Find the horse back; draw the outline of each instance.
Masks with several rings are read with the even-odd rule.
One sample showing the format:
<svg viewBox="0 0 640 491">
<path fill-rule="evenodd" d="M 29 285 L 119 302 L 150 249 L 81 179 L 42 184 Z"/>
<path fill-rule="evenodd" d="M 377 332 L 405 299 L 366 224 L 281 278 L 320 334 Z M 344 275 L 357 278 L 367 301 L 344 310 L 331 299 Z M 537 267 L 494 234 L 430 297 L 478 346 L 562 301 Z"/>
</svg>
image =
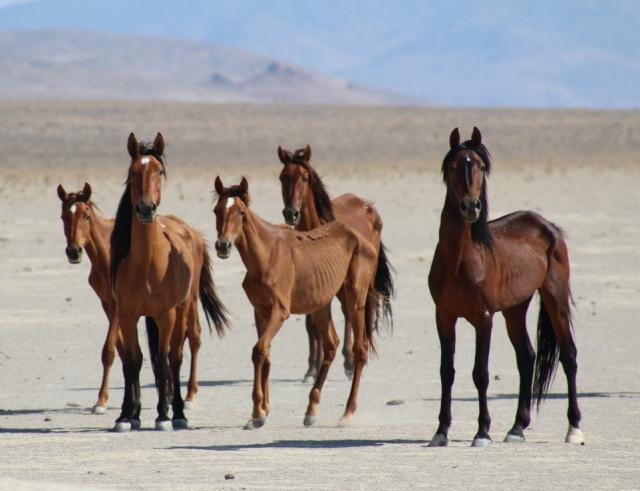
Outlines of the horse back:
<svg viewBox="0 0 640 491">
<path fill-rule="evenodd" d="M 380 238 L 383 222 L 374 204 L 350 193 L 346 193 L 332 200 L 332 204 L 336 220 L 342 222 L 359 233 L 377 248 L 379 247 Z"/>
</svg>

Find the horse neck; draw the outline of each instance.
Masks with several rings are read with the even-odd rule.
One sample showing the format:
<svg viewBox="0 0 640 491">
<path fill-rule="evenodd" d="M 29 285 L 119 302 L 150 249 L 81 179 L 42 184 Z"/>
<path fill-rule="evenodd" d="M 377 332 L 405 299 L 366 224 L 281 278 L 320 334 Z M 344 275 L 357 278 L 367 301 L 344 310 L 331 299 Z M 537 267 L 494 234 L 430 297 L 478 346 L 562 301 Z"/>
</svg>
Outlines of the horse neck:
<svg viewBox="0 0 640 491">
<path fill-rule="evenodd" d="M 449 274 L 455 276 L 460 266 L 466 246 L 472 245 L 471 225 L 466 223 L 447 192 L 444 206 L 441 215 L 441 220 L 439 230 L 439 249 L 445 260 L 444 263 L 450 269 Z"/>
<path fill-rule="evenodd" d="M 243 262 L 249 273 L 257 273 L 266 271 L 269 267 L 268 262 L 269 252 L 273 247 L 277 239 L 272 226 L 257 215 L 251 209 L 247 208 L 243 222 L 242 231 L 236 240 L 236 246 Z"/>
<path fill-rule="evenodd" d="M 110 248 L 109 239 L 113 228 L 113 224 L 99 213 L 92 207 L 91 209 L 90 232 L 89 240 L 85 244 L 85 248 L 88 256 L 94 268 L 104 270 L 105 276 L 108 270 L 110 259 Z"/>
<path fill-rule="evenodd" d="M 153 250 L 155 245 L 162 240 L 163 236 L 160 223 L 157 217 L 151 224 L 141 224 L 135 215 L 132 217 L 131 234 L 131 245 L 129 253 L 129 257 L 133 263 L 137 263 L 141 262 L 146 263 L 151 263 L 153 256 Z"/>
<path fill-rule="evenodd" d="M 313 194 L 313 190 L 310 189 L 308 193 L 306 193 L 305 198 L 302 205 L 300 221 L 296 227 L 297 230 L 306 231 L 314 229 L 322 225 L 322 223 L 316 205 L 315 198 Z"/>
</svg>

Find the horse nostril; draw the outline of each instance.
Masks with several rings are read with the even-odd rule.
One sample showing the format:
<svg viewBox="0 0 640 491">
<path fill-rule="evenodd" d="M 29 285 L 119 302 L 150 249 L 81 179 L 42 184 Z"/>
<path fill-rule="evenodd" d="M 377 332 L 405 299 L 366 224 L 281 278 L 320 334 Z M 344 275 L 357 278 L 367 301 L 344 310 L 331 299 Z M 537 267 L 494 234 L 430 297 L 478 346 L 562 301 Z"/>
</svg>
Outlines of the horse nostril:
<svg viewBox="0 0 640 491">
<path fill-rule="evenodd" d="M 151 206 L 151 211 L 154 212 L 156 211 L 157 207 L 157 206 L 154 202 Z"/>
<path fill-rule="evenodd" d="M 475 200 L 474 207 L 476 211 L 477 212 L 479 213 L 480 212 L 482 207 L 481 202 L 480 200 Z"/>
</svg>

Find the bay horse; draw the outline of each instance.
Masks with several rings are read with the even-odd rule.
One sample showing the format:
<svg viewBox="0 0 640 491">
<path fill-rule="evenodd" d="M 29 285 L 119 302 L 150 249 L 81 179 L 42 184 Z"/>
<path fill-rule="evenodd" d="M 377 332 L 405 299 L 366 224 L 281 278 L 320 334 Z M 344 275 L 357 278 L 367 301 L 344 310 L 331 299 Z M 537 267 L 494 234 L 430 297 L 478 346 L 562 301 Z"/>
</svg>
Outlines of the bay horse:
<svg viewBox="0 0 640 491">
<path fill-rule="evenodd" d="M 284 226 L 272 225 L 261 218 L 251 209 L 247 180 L 243 177 L 240 184 L 225 188 L 219 176 L 215 180 L 215 189 L 219 197 L 214 209 L 218 239 L 215 245 L 218 256 L 223 259 L 228 258 L 232 244 L 236 246 L 247 271 L 242 286 L 254 309 L 258 341 L 253 348 L 252 359 L 254 367 L 253 412 L 244 429 L 252 429 L 262 427 L 269 413 L 269 375 L 271 363 L 270 348 L 272 340 L 290 314 L 311 314 L 322 340 L 324 351 L 324 359 L 309 396 L 309 402 L 304 420 L 305 427 L 314 424 L 323 385 L 337 349 L 338 339 L 331 317 L 331 300 L 344 285 L 346 307 L 352 320 L 354 336 L 354 373 L 351 389 L 341 424 L 348 424 L 356 408 L 361 372 L 367 361 L 369 349 L 375 350 L 372 335 L 377 326 L 376 312 L 381 298 L 374 288 L 377 253 L 373 246 L 356 231 L 337 221 L 332 222 L 308 232 L 299 232 Z"/>
<path fill-rule="evenodd" d="M 136 326 L 140 316 L 147 317 L 147 329 L 154 334 L 151 349 L 151 358 L 157 380 L 158 396 L 156 430 L 166 431 L 188 427 L 180 391 L 180 372 L 183 345 L 188 325 L 196 322 L 198 295 L 208 322 L 213 323 L 219 335 L 223 334 L 227 323 L 225 309 L 215 292 L 207 246 L 202 235 L 177 217 L 158 216 L 156 212 L 161 200 L 161 184 L 165 174 L 164 139 L 159 132 L 152 144 L 138 141 L 131 132 L 127 147 L 131 160 L 124 192 L 120 201 L 110 242 L 112 255 L 109 272 L 116 304 L 115 321 L 110 324 L 110 330 L 120 326 L 123 340 L 123 366 L 125 390 L 121 413 L 113 430 L 123 432 L 138 428 L 141 405 L 139 377 L 142 361 Z M 172 421 L 167 416 L 167 384 L 173 384 Z"/>
<path fill-rule="evenodd" d="M 311 230 L 331 221 L 337 220 L 358 231 L 363 238 L 370 241 L 377 253 L 376 291 L 382 295 L 382 316 L 392 324 L 392 311 L 390 300 L 394 293 L 392 273 L 393 269 L 387 257 L 386 249 L 381 240 L 383 221 L 373 204 L 353 194 L 344 194 L 331 200 L 319 175 L 311 164 L 311 147 L 307 146 L 291 152 L 278 146 L 277 153 L 283 167 L 279 177 L 281 184 L 284 207 L 283 214 L 286 223 L 301 231 Z M 322 356 L 322 347 L 318 331 L 312 322 L 311 315 L 306 315 L 306 326 L 309 342 L 309 350 L 308 369 L 304 377 L 304 382 L 316 376 Z M 345 374 L 350 378 L 353 374 L 352 331 L 351 324 L 345 304 L 344 291 L 340 290 L 337 296 L 340 302 L 345 320 L 343 350 Z"/>
<path fill-rule="evenodd" d="M 579 427 L 581 416 L 578 405 L 576 383 L 577 351 L 572 332 L 571 317 L 570 269 L 567 246 L 561 229 L 533 211 L 519 211 L 488 222 L 488 203 L 486 179 L 491 169 L 491 155 L 481 140 L 481 133 L 475 126 L 470 140 L 461 143 L 458 128 L 450 133 L 450 149 L 442 163 L 443 178 L 447 189 L 439 230 L 439 237 L 429 275 L 429 288 L 436 307 L 436 321 L 441 347 L 441 376 L 442 392 L 438 428 L 429 446 L 447 446 L 451 418 L 451 390 L 454 380 L 455 324 L 461 316 L 474 326 L 476 333 L 476 346 L 473 379 L 479 398 L 478 429 L 471 446 L 484 447 L 491 445 L 489 430 L 491 421 L 487 405 L 488 363 L 493 314 L 501 311 L 505 319 L 508 335 L 515 350 L 520 379 L 519 396 L 515 422 L 504 439 L 507 443 L 525 441 L 524 430 L 530 423 L 532 388 L 539 407 L 552 381 L 559 358 L 567 377 L 569 430 L 564 441 L 571 443 L 584 443 L 584 437 Z M 537 331 L 537 356 L 533 349 L 526 328 L 526 311 L 536 290 L 540 296 L 540 307 Z"/>
<path fill-rule="evenodd" d="M 90 184 L 86 183 L 81 191 L 68 193 L 60 183 L 56 192 L 61 202 L 61 216 L 66 242 L 65 254 L 71 264 L 78 264 L 82 262 L 83 250 L 87 253 L 91 266 L 88 282 L 98 297 L 109 323 L 113 318 L 115 303 L 109 279 L 110 249 L 110 239 L 114 226 L 114 220 L 104 217 L 91 200 L 92 190 Z M 109 374 L 117 351 L 121 361 L 123 356 L 122 336 L 118 328 L 114 334 L 106 338 L 103 346 L 101 358 L 103 366 L 103 375 L 97 401 L 93 408 L 93 414 L 102 414 L 106 412 L 109 395 Z M 198 390 L 197 375 L 197 360 L 201 342 L 201 328 L 198 316 L 195 316 L 195 322 L 188 325 L 187 333 L 191 354 L 191 363 L 185 407 L 193 403 Z M 153 340 L 153 331 L 148 339 Z"/>
</svg>

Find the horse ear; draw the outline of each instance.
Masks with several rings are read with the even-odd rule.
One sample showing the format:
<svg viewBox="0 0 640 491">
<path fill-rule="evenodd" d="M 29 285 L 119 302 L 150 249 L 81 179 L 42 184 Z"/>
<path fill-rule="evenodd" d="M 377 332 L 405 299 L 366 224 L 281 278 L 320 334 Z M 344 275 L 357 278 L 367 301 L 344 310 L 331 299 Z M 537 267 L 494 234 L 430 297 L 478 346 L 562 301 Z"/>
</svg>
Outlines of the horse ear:
<svg viewBox="0 0 640 491">
<path fill-rule="evenodd" d="M 474 126 L 471 139 L 473 145 L 477 147 L 480 146 L 481 142 L 481 135 L 480 130 L 476 127 Z"/>
<path fill-rule="evenodd" d="M 451 132 L 450 137 L 450 148 L 452 149 L 456 147 L 460 144 L 460 134 L 458 129 L 457 127 Z"/>
<path fill-rule="evenodd" d="M 83 199 L 83 201 L 88 202 L 90 199 L 92 191 L 90 184 L 85 182 L 82 193 Z"/>
<path fill-rule="evenodd" d="M 136 159 L 139 155 L 139 147 L 138 142 L 133 132 L 131 132 L 128 139 L 127 149 L 132 159 Z"/>
<path fill-rule="evenodd" d="M 311 157 L 311 148 L 309 144 L 307 144 L 304 150 L 304 160 L 307 162 L 309 162 Z"/>
<path fill-rule="evenodd" d="M 57 186 L 57 194 L 59 198 L 62 202 L 65 202 L 67 199 L 68 195 L 61 184 Z"/>
<path fill-rule="evenodd" d="M 239 187 L 241 192 L 244 194 L 248 193 L 248 183 L 247 179 L 243 176 L 240 183 Z"/>
<path fill-rule="evenodd" d="M 165 143 L 162 134 L 158 132 L 154 140 L 153 145 L 154 153 L 159 156 L 162 156 L 164 151 L 165 145 Z"/>
<path fill-rule="evenodd" d="M 281 163 L 286 164 L 290 161 L 290 156 L 289 152 L 284 149 L 280 146 L 278 146 L 277 153 L 278 151 L 278 156 L 281 162 Z"/>
<path fill-rule="evenodd" d="M 214 183 L 214 187 L 216 192 L 220 197 L 223 193 L 225 188 L 220 178 L 220 176 L 217 176 Z"/>
</svg>

